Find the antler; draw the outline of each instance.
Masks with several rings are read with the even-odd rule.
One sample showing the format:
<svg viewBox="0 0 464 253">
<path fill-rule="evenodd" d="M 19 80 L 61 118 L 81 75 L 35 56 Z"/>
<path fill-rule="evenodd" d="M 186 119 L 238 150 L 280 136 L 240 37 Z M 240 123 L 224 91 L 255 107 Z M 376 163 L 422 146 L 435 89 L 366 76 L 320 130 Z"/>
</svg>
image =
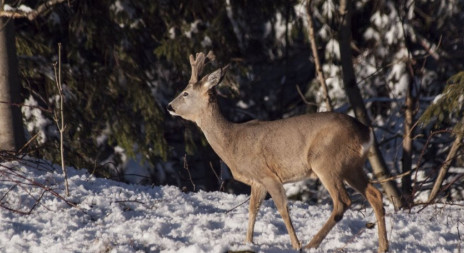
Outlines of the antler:
<svg viewBox="0 0 464 253">
<path fill-rule="evenodd" d="M 205 60 L 208 59 L 212 62 L 215 58 L 215 57 L 212 51 L 209 51 L 207 55 L 205 57 L 205 54 L 201 52 L 196 54 L 196 55 L 195 59 L 193 55 L 190 55 L 190 59 L 189 57 L 191 68 L 191 77 L 189 83 L 194 83 L 198 82 L 199 77 L 201 74 L 205 65 Z"/>
</svg>

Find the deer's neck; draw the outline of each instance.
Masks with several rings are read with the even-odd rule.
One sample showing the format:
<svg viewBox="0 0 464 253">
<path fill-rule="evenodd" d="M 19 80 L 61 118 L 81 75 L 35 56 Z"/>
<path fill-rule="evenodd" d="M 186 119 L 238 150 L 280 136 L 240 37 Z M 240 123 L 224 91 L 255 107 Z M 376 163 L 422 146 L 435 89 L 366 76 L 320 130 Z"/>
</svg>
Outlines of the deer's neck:
<svg viewBox="0 0 464 253">
<path fill-rule="evenodd" d="M 228 148 L 230 148 L 233 140 L 233 134 L 234 124 L 224 118 L 220 111 L 218 104 L 213 102 L 205 111 L 201 118 L 196 122 L 203 132 L 207 140 L 216 153 L 224 160 L 227 160 Z"/>
</svg>

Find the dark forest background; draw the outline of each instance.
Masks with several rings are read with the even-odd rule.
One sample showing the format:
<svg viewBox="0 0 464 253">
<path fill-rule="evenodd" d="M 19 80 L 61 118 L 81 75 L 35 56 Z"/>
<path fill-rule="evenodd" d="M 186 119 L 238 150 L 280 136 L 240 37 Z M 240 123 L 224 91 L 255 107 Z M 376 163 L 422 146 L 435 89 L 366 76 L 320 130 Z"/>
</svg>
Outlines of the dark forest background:
<svg viewBox="0 0 464 253">
<path fill-rule="evenodd" d="M 233 181 L 226 167 L 212 151 L 201 132 L 194 124 L 168 115 L 164 107 L 186 86 L 190 75 L 189 54 L 212 50 L 216 56 L 215 67 L 231 64 L 227 78 L 218 89 L 223 112 L 230 121 L 243 122 L 251 119 L 272 120 L 299 114 L 327 110 L 322 89 L 317 79 L 308 31 L 308 11 L 313 21 L 317 48 L 334 110 L 354 115 L 343 77 L 343 67 L 340 33 L 347 30 L 351 37 L 349 48 L 356 81 L 389 173 L 400 176 L 392 180 L 407 201 L 418 202 L 426 200 L 441 171 L 445 172 L 439 193 L 440 199 L 463 200 L 464 160 L 462 154 L 464 83 L 464 2 L 459 0 L 432 1 L 428 0 L 369 0 L 348 2 L 351 16 L 348 30 L 343 24 L 347 16 L 339 11 L 340 1 L 239 0 L 235 1 L 127 0 L 24 1 L 2 1 L 2 38 L 12 40 L 14 44 L 0 43 L 0 49 L 16 56 L 18 81 L 11 83 L 2 80 L 1 92 L 6 93 L 8 84 L 17 87 L 17 102 L 1 101 L 3 106 L 20 108 L 27 147 L 21 150 L 21 154 L 60 164 L 59 130 L 54 120 L 59 103 L 59 95 L 56 84 L 55 69 L 58 58 L 58 43 L 62 44 L 61 63 L 65 118 L 64 147 L 66 165 L 84 169 L 99 176 L 128 182 L 159 185 L 172 184 L 189 191 L 201 189 L 246 192 L 246 187 Z M 315 200 L 314 181 L 298 185 L 295 197 Z M 406 137 L 410 145 L 405 146 Z M 372 172 L 369 164 L 366 169 Z"/>
</svg>

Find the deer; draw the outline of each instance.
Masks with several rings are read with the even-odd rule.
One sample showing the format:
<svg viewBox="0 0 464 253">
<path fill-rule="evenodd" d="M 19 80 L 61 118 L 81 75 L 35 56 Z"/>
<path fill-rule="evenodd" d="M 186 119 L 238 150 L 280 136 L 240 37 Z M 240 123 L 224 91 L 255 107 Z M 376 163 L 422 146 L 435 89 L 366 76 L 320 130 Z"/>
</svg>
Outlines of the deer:
<svg viewBox="0 0 464 253">
<path fill-rule="evenodd" d="M 200 128 L 211 147 L 229 168 L 234 179 L 249 185 L 251 189 L 246 243 L 253 243 L 254 228 L 258 210 L 268 192 L 282 218 L 290 238 L 293 249 L 300 250 L 302 246 L 296 234 L 289 214 L 288 203 L 283 184 L 317 177 L 328 191 L 333 203 L 333 209 L 330 217 L 305 248 L 317 248 L 335 225 L 342 219 L 345 212 L 351 205 L 351 200 L 345 187 L 346 183 L 364 196 L 372 207 L 377 221 L 379 246 L 378 252 L 388 251 L 388 242 L 386 232 L 382 193 L 370 183 L 369 179 L 363 168 L 374 139 L 373 130 L 352 117 L 345 114 L 330 112 L 310 113 L 272 121 L 253 120 L 245 123 L 232 123 L 221 114 L 217 99 L 215 88 L 223 80 L 229 65 L 218 69 L 202 77 L 201 75 L 206 63 L 215 59 L 214 54 L 210 51 L 207 55 L 198 52 L 195 57 L 190 54 L 191 77 L 185 89 L 168 104 L 167 111 L 173 116 L 178 116 L 186 120 L 194 122 Z"/>
</svg>

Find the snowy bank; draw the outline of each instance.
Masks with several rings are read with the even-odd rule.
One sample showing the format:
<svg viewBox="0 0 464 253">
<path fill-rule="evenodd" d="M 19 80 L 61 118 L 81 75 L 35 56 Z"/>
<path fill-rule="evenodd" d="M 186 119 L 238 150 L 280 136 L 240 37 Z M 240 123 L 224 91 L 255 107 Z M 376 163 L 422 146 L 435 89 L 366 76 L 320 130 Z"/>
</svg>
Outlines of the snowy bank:
<svg viewBox="0 0 464 253">
<path fill-rule="evenodd" d="M 249 196 L 212 192 L 184 193 L 172 186 L 152 187 L 126 184 L 91 176 L 84 171 L 68 168 L 71 197 L 64 200 L 58 196 L 64 196 L 63 179 L 60 170 L 43 164 L 38 167 L 34 161 L 27 164 L 14 162 L 0 163 L 0 252 L 200 252 L 221 252 L 243 250 L 259 252 L 296 252 L 291 249 L 290 240 L 283 223 L 271 200 L 265 200 L 259 212 L 255 229 L 255 245 L 244 244 L 248 217 L 248 203 L 241 205 Z M 386 207 L 386 220 L 391 252 L 461 252 L 464 247 L 463 202 L 451 204 L 436 204 L 421 210 L 421 207 L 395 213 L 391 208 Z M 373 211 L 358 204 L 350 209 L 322 243 L 320 248 L 310 252 L 322 252 L 342 250 L 348 252 L 372 252 L 377 250 L 377 229 L 366 229 L 366 223 L 375 221 Z M 300 241 L 307 244 L 332 212 L 330 204 L 316 206 L 296 201 L 290 203 L 291 216 Z"/>
</svg>

